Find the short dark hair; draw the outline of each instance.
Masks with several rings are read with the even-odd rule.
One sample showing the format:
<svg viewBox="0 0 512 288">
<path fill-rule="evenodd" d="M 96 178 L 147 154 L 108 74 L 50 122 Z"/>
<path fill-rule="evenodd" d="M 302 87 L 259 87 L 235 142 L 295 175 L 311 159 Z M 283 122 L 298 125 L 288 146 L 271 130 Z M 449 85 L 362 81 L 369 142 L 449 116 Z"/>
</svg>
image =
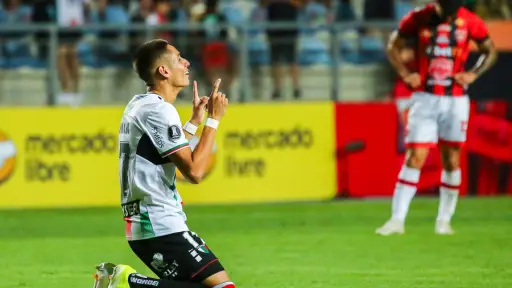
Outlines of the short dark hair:
<svg viewBox="0 0 512 288">
<path fill-rule="evenodd" d="M 170 44 L 166 40 L 160 39 L 155 39 L 144 43 L 138 48 L 133 56 L 132 62 L 134 69 L 138 75 L 140 79 L 149 84 L 153 79 L 153 73 L 154 75 L 153 67 L 158 59 L 168 51 L 166 47 Z"/>
</svg>

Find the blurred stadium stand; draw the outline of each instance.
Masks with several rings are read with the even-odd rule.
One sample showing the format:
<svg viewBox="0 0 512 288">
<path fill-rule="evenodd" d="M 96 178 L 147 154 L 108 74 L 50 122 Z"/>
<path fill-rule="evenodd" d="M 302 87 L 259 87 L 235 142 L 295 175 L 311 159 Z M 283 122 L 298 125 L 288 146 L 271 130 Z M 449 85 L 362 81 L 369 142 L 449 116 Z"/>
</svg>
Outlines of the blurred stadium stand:
<svg viewBox="0 0 512 288">
<path fill-rule="evenodd" d="M 241 101 L 256 101 L 269 100 L 273 87 L 269 65 L 270 60 L 268 40 L 264 30 L 295 26 L 299 28 L 297 51 L 289 51 L 296 54 L 300 69 L 301 88 L 304 100 L 327 100 L 331 99 L 351 101 L 374 100 L 385 96 L 391 89 L 393 74 L 385 59 L 384 46 L 388 32 L 396 26 L 399 19 L 421 1 L 394 0 L 391 18 L 373 21 L 376 16 L 365 10 L 379 0 L 338 1 L 306 1 L 300 9 L 297 23 L 267 23 L 265 10 L 254 0 L 219 0 L 217 12 L 223 16 L 226 23 L 203 24 L 198 20 L 205 11 L 205 5 L 199 1 L 170 1 L 165 19 L 157 15 L 158 23 L 149 23 L 148 19 L 154 11 L 149 11 L 144 15 L 144 6 L 149 0 L 118 1 L 114 0 L 89 0 L 85 15 L 85 25 L 71 28 L 83 32 L 77 44 L 77 52 L 81 63 L 79 89 L 84 96 L 81 105 L 121 104 L 144 88 L 131 70 L 129 54 L 138 43 L 134 35 L 142 35 L 146 39 L 157 37 L 168 37 L 192 63 L 193 74 L 207 87 L 208 78 L 202 73 L 203 69 L 200 46 L 213 40 L 201 36 L 200 30 L 216 33 L 215 29 L 227 28 L 228 39 L 216 39 L 212 41 L 224 41 L 229 48 L 230 60 L 237 67 L 231 67 L 230 98 Z M 59 77 L 56 57 L 59 40 L 56 33 L 51 34 L 47 44 L 50 48 L 43 56 L 35 36 L 36 30 L 57 32 L 58 26 L 53 23 L 43 24 L 31 23 L 33 7 L 30 1 L 5 0 L 0 10 L 0 36 L 1 40 L 0 61 L 0 105 L 40 105 L 51 104 L 59 92 Z M 290 81 L 284 81 L 284 99 L 291 99 L 292 87 Z M 143 15 L 138 23 L 135 19 L 136 14 Z M 184 92 L 183 99 L 190 97 Z"/>
</svg>

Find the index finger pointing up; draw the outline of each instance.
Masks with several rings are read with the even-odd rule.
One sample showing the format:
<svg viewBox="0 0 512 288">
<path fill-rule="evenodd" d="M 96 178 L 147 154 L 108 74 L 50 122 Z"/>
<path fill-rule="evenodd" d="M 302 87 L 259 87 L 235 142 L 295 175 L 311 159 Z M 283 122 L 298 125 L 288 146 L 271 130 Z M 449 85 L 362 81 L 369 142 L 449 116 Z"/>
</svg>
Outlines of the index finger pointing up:
<svg viewBox="0 0 512 288">
<path fill-rule="evenodd" d="M 210 97 L 215 96 L 216 96 L 217 92 L 221 82 L 221 81 L 220 77 L 219 79 L 217 79 L 215 83 L 213 88 L 212 93 L 210 96 Z"/>
<path fill-rule="evenodd" d="M 194 81 L 193 86 L 193 93 L 194 101 L 199 101 L 199 98 L 197 86 L 197 81 Z"/>
</svg>

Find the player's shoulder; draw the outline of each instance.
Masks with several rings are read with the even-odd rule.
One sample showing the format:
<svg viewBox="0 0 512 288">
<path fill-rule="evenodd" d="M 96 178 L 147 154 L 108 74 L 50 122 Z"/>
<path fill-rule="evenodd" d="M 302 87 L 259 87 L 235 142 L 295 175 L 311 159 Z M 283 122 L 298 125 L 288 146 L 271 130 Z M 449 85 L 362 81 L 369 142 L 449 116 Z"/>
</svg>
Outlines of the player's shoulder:
<svg viewBox="0 0 512 288">
<path fill-rule="evenodd" d="M 173 116 L 178 114 L 178 112 L 175 106 L 172 104 L 162 100 L 162 101 L 155 102 L 154 105 L 153 103 L 155 109 L 151 111 L 154 111 L 158 113 L 162 113 L 166 115 L 170 115 Z"/>
<path fill-rule="evenodd" d="M 475 22 L 482 23 L 484 22 L 482 18 L 475 13 L 465 8 L 460 8 L 460 9 L 457 16 L 460 18 L 469 22 Z"/>
<path fill-rule="evenodd" d="M 139 94 L 135 95 L 127 105 L 125 112 L 126 114 L 127 112 L 135 116 L 143 116 L 149 113 L 158 111 L 163 110 L 167 103 L 159 96 L 155 94 L 151 93 L 147 93 L 143 94 Z"/>
<path fill-rule="evenodd" d="M 153 121 L 174 122 L 179 121 L 180 118 L 177 110 L 175 106 L 163 100 L 157 99 L 159 100 L 155 100 L 147 102 L 141 110 L 141 112 L 139 116 L 141 120 L 145 122 L 146 119 L 152 119 L 149 121 Z"/>
</svg>

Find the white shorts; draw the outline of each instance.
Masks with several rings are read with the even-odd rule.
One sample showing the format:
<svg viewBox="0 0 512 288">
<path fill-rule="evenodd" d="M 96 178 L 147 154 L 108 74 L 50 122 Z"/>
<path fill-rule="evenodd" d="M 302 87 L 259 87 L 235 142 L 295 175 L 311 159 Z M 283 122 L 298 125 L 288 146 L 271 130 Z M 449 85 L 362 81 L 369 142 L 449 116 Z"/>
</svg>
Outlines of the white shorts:
<svg viewBox="0 0 512 288">
<path fill-rule="evenodd" d="M 454 97 L 448 96 L 438 96 L 423 92 L 415 92 L 412 96 L 412 101 L 408 115 L 407 129 L 405 141 L 408 147 L 421 146 L 429 147 L 434 146 L 438 143 L 447 145 L 460 146 L 466 141 L 467 130 L 470 108 L 470 101 L 468 96 L 458 96 Z"/>
<path fill-rule="evenodd" d="M 395 101 L 397 108 L 399 112 L 403 112 L 410 108 L 412 101 L 412 99 L 410 98 L 397 98 Z"/>
</svg>

